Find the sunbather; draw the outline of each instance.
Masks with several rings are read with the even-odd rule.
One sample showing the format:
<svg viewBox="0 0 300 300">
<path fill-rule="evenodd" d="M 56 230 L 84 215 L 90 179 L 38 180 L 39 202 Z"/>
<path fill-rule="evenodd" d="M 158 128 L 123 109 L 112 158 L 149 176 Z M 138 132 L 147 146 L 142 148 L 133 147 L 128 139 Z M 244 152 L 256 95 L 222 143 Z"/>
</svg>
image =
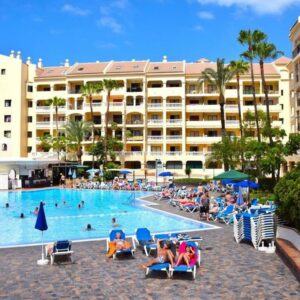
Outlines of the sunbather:
<svg viewBox="0 0 300 300">
<path fill-rule="evenodd" d="M 179 265 L 183 262 L 189 267 L 190 267 L 190 262 L 195 256 L 195 252 L 191 246 L 187 245 L 185 249 L 185 252 L 179 254 L 179 255 L 176 262 L 175 267 Z"/>
<path fill-rule="evenodd" d="M 121 233 L 119 232 L 117 232 L 114 240 L 109 243 L 109 248 L 107 254 L 108 257 L 112 257 L 117 250 L 121 250 L 130 249 L 131 246 L 129 242 L 121 238 Z"/>
<path fill-rule="evenodd" d="M 145 269 L 155 264 L 162 264 L 168 261 L 169 262 L 173 265 L 174 263 L 174 256 L 171 250 L 171 243 L 165 241 L 164 243 L 163 241 L 163 246 L 161 246 L 161 240 L 158 239 L 157 242 L 157 257 L 153 259 L 150 260 L 147 264 L 143 265 L 140 266 Z"/>
<path fill-rule="evenodd" d="M 116 237 L 114 241 L 115 245 L 117 250 L 120 250 L 128 248 L 128 247 L 125 246 L 125 240 L 121 239 L 121 235 L 118 231 L 118 233 L 116 233 Z"/>
</svg>

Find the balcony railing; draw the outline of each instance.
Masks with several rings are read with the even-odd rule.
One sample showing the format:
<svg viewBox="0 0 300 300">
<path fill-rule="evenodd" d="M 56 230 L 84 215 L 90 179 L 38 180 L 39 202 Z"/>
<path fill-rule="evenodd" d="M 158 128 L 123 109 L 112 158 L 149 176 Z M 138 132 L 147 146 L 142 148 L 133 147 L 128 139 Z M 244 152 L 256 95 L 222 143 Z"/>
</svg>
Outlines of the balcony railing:
<svg viewBox="0 0 300 300">
<path fill-rule="evenodd" d="M 163 140 L 163 136 L 162 135 L 160 136 L 154 136 L 148 135 L 148 140 Z"/>
<path fill-rule="evenodd" d="M 150 119 L 149 121 L 148 119 L 148 124 L 151 124 L 149 125 L 154 124 L 158 125 L 163 123 L 163 120 L 161 119 Z"/>
<path fill-rule="evenodd" d="M 39 111 L 49 111 L 51 108 L 51 106 L 36 106 L 36 110 Z"/>
<path fill-rule="evenodd" d="M 126 125 L 142 125 L 144 123 L 143 120 L 128 120 L 126 123 Z"/>
<path fill-rule="evenodd" d="M 243 94 L 248 95 L 252 95 L 253 94 L 253 90 L 252 89 L 250 90 L 243 90 Z M 261 92 L 259 90 L 255 90 L 255 94 L 259 94 Z"/>
<path fill-rule="evenodd" d="M 159 108 L 161 108 L 162 107 L 162 103 L 148 103 L 148 107 Z"/>
<path fill-rule="evenodd" d="M 166 107 L 176 108 L 177 107 L 182 107 L 182 104 L 180 103 L 166 103 Z"/>
<path fill-rule="evenodd" d="M 167 124 L 178 124 L 182 123 L 182 120 L 180 119 L 168 119 L 166 120 Z"/>
<path fill-rule="evenodd" d="M 142 135 L 140 136 L 132 136 L 127 138 L 127 141 L 143 141 L 143 136 Z"/>
<path fill-rule="evenodd" d="M 125 151 L 124 154 L 126 155 L 139 156 L 143 155 L 143 151 Z"/>
<path fill-rule="evenodd" d="M 148 152 L 145 154 L 152 156 L 162 156 L 163 154 L 163 152 L 159 151 L 150 151 L 152 152 Z"/>
<path fill-rule="evenodd" d="M 167 135 L 166 138 L 168 140 L 178 140 L 182 139 L 182 135 Z"/>
<path fill-rule="evenodd" d="M 165 155 L 169 155 L 173 156 L 177 155 L 181 155 L 183 153 L 180 151 L 169 151 L 165 153 L 167 154 Z"/>
<path fill-rule="evenodd" d="M 81 91 L 76 89 L 69 89 L 68 92 L 70 94 L 81 94 Z"/>
<path fill-rule="evenodd" d="M 143 88 L 141 87 L 129 87 L 128 89 L 127 87 L 127 92 L 142 92 L 143 90 Z"/>
</svg>

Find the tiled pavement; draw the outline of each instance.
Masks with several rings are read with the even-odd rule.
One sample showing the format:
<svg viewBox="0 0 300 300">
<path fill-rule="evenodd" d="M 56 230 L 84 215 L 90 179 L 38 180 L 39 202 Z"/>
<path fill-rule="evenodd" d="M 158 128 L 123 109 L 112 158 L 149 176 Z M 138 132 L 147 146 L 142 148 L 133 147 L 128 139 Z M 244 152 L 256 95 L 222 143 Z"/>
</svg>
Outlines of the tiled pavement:
<svg viewBox="0 0 300 300">
<path fill-rule="evenodd" d="M 134 259 L 107 260 L 105 256 L 105 242 L 73 243 L 74 252 L 74 264 L 59 264 L 52 266 L 37 266 L 36 261 L 40 256 L 41 247 L 12 248 L 12 249 L 0 249 L 0 299 L 158 299 L 221 299 L 300 299 L 300 285 L 293 275 L 276 254 L 267 254 L 256 251 L 251 245 L 243 244 L 236 244 L 233 238 L 232 226 L 225 226 L 221 225 L 221 229 L 200 232 L 204 239 L 202 246 L 202 263 L 194 282 L 190 276 L 178 275 L 173 279 L 168 279 L 163 275 L 157 274 L 145 279 L 144 272 L 138 266 L 148 260 L 141 251 L 137 251 Z M 177 211 L 173 208 L 169 208 L 167 204 L 162 204 L 161 208 L 172 212 Z M 186 216 L 191 214 L 181 213 Z"/>
</svg>

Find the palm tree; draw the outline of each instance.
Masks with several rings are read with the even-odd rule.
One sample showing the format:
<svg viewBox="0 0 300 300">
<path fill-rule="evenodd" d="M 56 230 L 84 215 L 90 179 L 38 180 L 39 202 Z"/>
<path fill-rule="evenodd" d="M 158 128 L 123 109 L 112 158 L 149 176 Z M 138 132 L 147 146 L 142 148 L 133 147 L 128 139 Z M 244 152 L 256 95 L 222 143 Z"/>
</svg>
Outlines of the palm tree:
<svg viewBox="0 0 300 300">
<path fill-rule="evenodd" d="M 59 132 L 58 131 L 58 107 L 63 106 L 65 106 L 66 102 L 66 100 L 62 98 L 57 97 L 55 96 L 47 101 L 47 102 L 49 105 L 53 105 L 55 109 L 55 113 L 56 127 L 56 137 L 57 141 L 59 140 L 58 137 Z M 58 160 L 59 158 L 60 148 L 58 144 L 57 150 Z"/>
<path fill-rule="evenodd" d="M 241 138 L 243 138 L 243 134 L 242 117 L 241 109 L 240 96 L 240 75 L 245 74 L 249 69 L 249 64 L 246 62 L 242 60 L 237 60 L 235 61 L 231 61 L 230 64 L 230 68 L 232 69 L 236 76 L 237 84 L 237 92 L 238 104 L 239 120 L 240 134 Z"/>
<path fill-rule="evenodd" d="M 94 122 L 93 103 L 92 101 L 95 94 L 99 94 L 103 89 L 102 84 L 102 82 L 98 82 L 100 83 L 88 83 L 82 86 L 81 87 L 80 91 L 81 91 L 82 96 L 86 97 L 89 101 L 91 117 L 92 133 L 92 146 L 94 145 L 95 139 L 95 129 Z M 92 153 L 92 168 L 94 168 L 94 156 Z"/>
<path fill-rule="evenodd" d="M 103 165 L 106 166 L 107 162 L 108 151 L 108 135 L 109 109 L 111 92 L 114 88 L 115 89 L 119 88 L 119 85 L 117 81 L 110 79 L 104 79 L 102 83 L 102 87 L 104 91 L 105 90 L 107 94 L 106 101 L 106 105 L 105 122 L 105 128 L 104 147 L 104 152 L 105 152 Z"/>
<path fill-rule="evenodd" d="M 254 105 L 255 117 L 257 136 L 259 142 L 261 141 L 259 124 L 257 106 L 255 89 L 254 74 L 253 65 L 253 61 L 255 57 L 254 49 L 257 43 L 261 42 L 266 39 L 266 34 L 258 30 L 254 30 L 253 32 L 250 30 L 241 30 L 239 34 L 238 40 L 242 45 L 246 45 L 248 47 L 246 51 L 240 55 L 245 58 L 249 61 L 250 65 L 251 76 L 252 88 L 253 101 Z"/>
<path fill-rule="evenodd" d="M 82 151 L 82 143 L 86 134 L 90 132 L 91 132 L 91 124 L 90 122 L 80 121 L 71 120 L 65 125 L 66 135 L 66 139 L 67 137 L 69 147 L 76 151 L 76 153 L 78 160 L 79 164 L 81 164 L 81 158 L 83 154 Z"/>
<path fill-rule="evenodd" d="M 234 73 L 230 67 L 229 66 L 225 66 L 224 61 L 224 59 L 217 59 L 217 66 L 216 70 L 212 69 L 213 68 L 208 68 L 203 71 L 202 74 L 201 78 L 209 83 L 213 85 L 217 88 L 219 95 L 219 102 L 221 114 L 222 141 L 226 137 L 225 120 L 224 106 L 225 102 L 225 89 L 226 83 L 227 83 L 231 80 L 234 75 Z M 224 168 L 226 172 L 229 168 L 229 165 L 226 160 L 223 160 L 224 164 Z"/>
<path fill-rule="evenodd" d="M 259 59 L 260 70 L 261 74 L 263 88 L 265 96 L 266 113 L 267 119 L 267 133 L 269 137 L 270 144 L 272 145 L 273 141 L 271 129 L 271 122 L 269 105 L 268 88 L 267 84 L 266 83 L 264 69 L 264 63 L 266 59 L 274 59 L 283 54 L 283 52 L 282 51 L 278 51 L 275 45 L 271 43 L 264 41 L 265 42 L 261 42 L 256 45 L 254 50 L 256 55 Z"/>
<path fill-rule="evenodd" d="M 201 75 L 201 79 L 208 82 L 209 84 L 213 85 L 217 88 L 219 95 L 219 100 L 221 115 L 221 120 L 222 136 L 223 138 L 226 134 L 225 127 L 225 116 L 224 112 L 225 96 L 225 85 L 231 80 L 234 75 L 234 73 L 232 70 L 229 66 L 225 66 L 224 61 L 224 59 L 217 59 L 217 69 L 215 70 L 211 68 L 208 68 L 203 71 Z"/>
</svg>

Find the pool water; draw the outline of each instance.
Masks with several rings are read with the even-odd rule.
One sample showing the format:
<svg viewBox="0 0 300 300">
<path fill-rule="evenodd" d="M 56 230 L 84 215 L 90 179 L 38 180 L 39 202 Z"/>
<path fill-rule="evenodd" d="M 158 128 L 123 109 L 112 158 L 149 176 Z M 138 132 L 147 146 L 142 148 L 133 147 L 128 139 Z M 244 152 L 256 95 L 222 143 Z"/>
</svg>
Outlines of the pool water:
<svg viewBox="0 0 300 300">
<path fill-rule="evenodd" d="M 52 189 L 46 190 L 15 192 L 0 192 L 0 247 L 27 244 L 36 244 L 41 242 L 41 232 L 35 229 L 36 215 L 33 214 L 34 209 L 39 206 L 41 200 L 45 203 L 44 207 L 48 226 L 48 230 L 44 232 L 44 241 L 48 242 L 67 239 L 72 240 L 82 240 L 106 238 L 109 232 L 112 228 L 111 223 L 112 218 L 115 217 L 120 228 L 128 235 L 134 235 L 136 228 L 141 227 L 147 227 L 152 233 L 180 231 L 180 232 L 197 230 L 212 229 L 216 226 L 195 221 L 159 211 L 155 209 L 155 206 L 149 207 L 145 206 L 145 202 L 137 199 L 150 194 L 146 192 L 108 191 L 94 190 Z M 90 231 L 83 230 L 87 224 L 91 224 L 94 230 Z M 83 200 L 85 203 L 83 208 L 78 209 L 78 204 Z M 18 218 L 22 212 L 26 215 L 24 219 Z M 4 208 L 7 201 L 9 204 L 9 208 Z M 57 208 L 54 203 L 58 204 Z"/>
</svg>

